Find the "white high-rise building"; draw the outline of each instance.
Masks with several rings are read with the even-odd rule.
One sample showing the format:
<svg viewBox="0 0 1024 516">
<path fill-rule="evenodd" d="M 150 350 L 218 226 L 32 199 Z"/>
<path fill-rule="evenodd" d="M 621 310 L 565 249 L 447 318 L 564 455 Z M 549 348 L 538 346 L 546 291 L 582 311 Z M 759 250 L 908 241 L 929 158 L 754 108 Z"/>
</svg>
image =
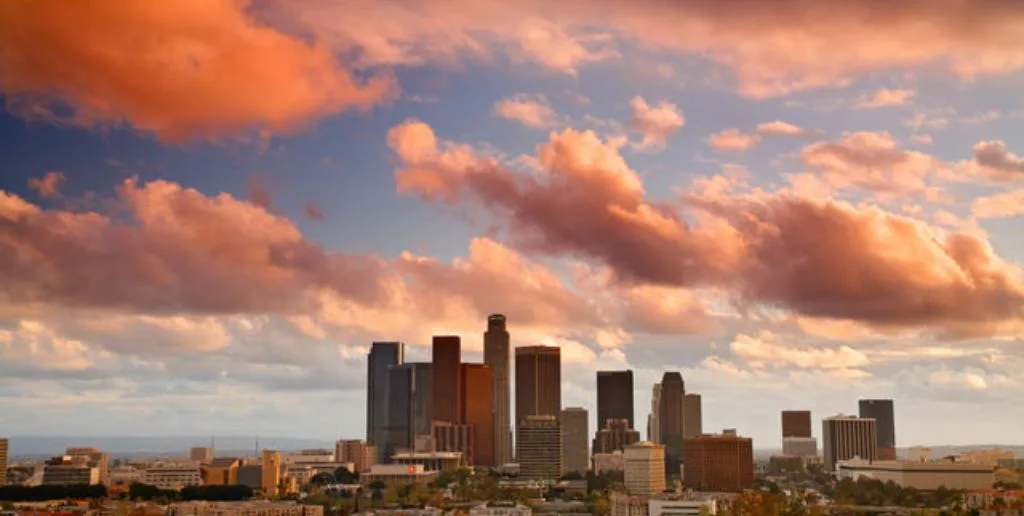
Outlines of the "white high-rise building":
<svg viewBox="0 0 1024 516">
<path fill-rule="evenodd" d="M 627 491 L 630 495 L 647 496 L 653 495 L 664 491 L 666 487 L 665 466 L 665 445 L 644 441 L 626 447 L 623 452 L 625 465 L 624 478 Z"/>
<path fill-rule="evenodd" d="M 659 414 L 661 402 L 661 384 L 657 383 L 653 385 L 652 394 L 651 411 L 648 416 L 647 429 L 647 440 L 654 443 L 661 443 Z"/>
</svg>

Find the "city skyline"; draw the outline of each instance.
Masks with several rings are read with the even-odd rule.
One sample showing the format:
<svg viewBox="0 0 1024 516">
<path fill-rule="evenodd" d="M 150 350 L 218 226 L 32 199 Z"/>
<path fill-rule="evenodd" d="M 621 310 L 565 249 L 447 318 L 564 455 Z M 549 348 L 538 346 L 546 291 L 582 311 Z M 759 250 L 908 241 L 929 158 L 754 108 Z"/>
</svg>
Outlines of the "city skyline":
<svg viewBox="0 0 1024 516">
<path fill-rule="evenodd" d="M 1024 131 L 1022 11 L 1015 2 L 939 2 L 928 8 L 855 0 L 820 9 L 813 0 L 785 2 L 593 2 L 473 1 L 379 0 L 354 17 L 339 0 L 268 1 L 188 0 L 135 9 L 96 9 L 60 2 L 13 2 L 0 10 L 0 76 L 0 436 L 57 435 L 70 426 L 78 436 L 161 435 L 365 436 L 369 346 L 374 342 L 403 341 L 406 362 L 429 362 L 432 335 L 460 337 L 464 361 L 482 363 L 487 315 L 506 314 L 512 348 L 541 344 L 561 349 L 560 407 L 585 407 L 592 434 L 598 427 L 594 372 L 633 370 L 634 427 L 643 433 L 652 387 L 666 371 L 677 371 L 702 399 L 703 429 L 737 428 L 759 447 L 780 444 L 779 410 L 809 410 L 819 419 L 837 413 L 858 413 L 858 399 L 896 400 L 895 444 L 1020 444 L 1024 390 L 1024 212 Z M 515 392 L 509 392 L 507 424 L 494 417 L 500 442 L 515 428 Z"/>
</svg>

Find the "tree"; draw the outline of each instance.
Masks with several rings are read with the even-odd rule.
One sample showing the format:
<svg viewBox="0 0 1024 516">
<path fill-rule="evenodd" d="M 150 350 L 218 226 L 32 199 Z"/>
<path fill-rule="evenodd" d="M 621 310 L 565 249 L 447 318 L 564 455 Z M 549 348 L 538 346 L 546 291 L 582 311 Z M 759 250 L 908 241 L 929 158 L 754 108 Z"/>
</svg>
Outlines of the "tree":
<svg viewBox="0 0 1024 516">
<path fill-rule="evenodd" d="M 372 493 L 371 498 L 378 501 L 382 499 L 382 494 L 383 490 L 387 487 L 385 483 L 379 480 L 371 483 L 367 486 L 371 489 Z"/>
<path fill-rule="evenodd" d="M 431 485 L 436 488 L 447 488 L 451 484 L 456 481 L 456 477 L 452 473 L 448 472 L 440 472 Z"/>
<path fill-rule="evenodd" d="M 340 484 L 359 484 L 359 477 L 357 474 L 353 473 L 343 466 L 336 468 L 333 475 L 336 482 Z"/>
<path fill-rule="evenodd" d="M 310 484 L 317 486 L 322 486 L 327 485 L 332 483 L 336 480 L 336 476 L 325 472 L 321 472 L 313 476 L 310 480 Z M 342 467 L 338 469 L 343 469 L 347 472 L 346 468 Z"/>
</svg>

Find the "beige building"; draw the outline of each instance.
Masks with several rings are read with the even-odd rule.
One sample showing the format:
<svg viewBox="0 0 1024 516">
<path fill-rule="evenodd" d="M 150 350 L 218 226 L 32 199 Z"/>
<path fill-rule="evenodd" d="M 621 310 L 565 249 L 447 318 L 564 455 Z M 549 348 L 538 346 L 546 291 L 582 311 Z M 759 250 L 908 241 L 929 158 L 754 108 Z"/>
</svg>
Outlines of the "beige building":
<svg viewBox="0 0 1024 516">
<path fill-rule="evenodd" d="M 847 478 L 856 479 L 866 477 L 886 482 L 891 481 L 903 487 L 932 491 L 942 486 L 948 489 L 957 490 L 979 490 L 990 489 L 995 481 L 995 466 L 951 461 L 925 462 L 893 461 L 868 461 L 861 458 L 838 462 L 837 470 L 840 479 Z"/>
<path fill-rule="evenodd" d="M 202 484 L 202 472 L 200 466 L 176 465 L 163 465 L 148 468 L 142 473 L 141 482 L 145 484 L 155 486 L 164 490 L 179 490 L 187 486 L 197 486 Z"/>
<path fill-rule="evenodd" d="M 85 462 L 98 470 L 99 479 L 98 483 L 106 485 L 108 483 L 109 457 L 108 453 L 92 447 L 70 447 L 65 450 L 65 456 L 70 457 L 72 462 Z"/>
<path fill-rule="evenodd" d="M 629 494 L 634 495 L 650 496 L 666 490 L 665 465 L 665 446 L 645 441 L 625 447 L 623 454 L 625 464 L 624 475 L 626 488 Z"/>
<path fill-rule="evenodd" d="M 8 465 L 9 443 L 8 438 L 0 438 L 0 486 L 6 485 L 6 470 Z"/>
<path fill-rule="evenodd" d="M 877 421 L 872 418 L 862 418 L 854 416 L 838 415 L 823 419 L 822 424 L 823 428 L 822 432 L 823 460 L 825 471 L 835 473 L 838 462 L 858 458 L 869 460 L 877 459 Z"/>
<path fill-rule="evenodd" d="M 167 516 L 323 516 L 323 506 L 299 504 L 294 502 L 245 501 L 237 502 L 179 502 L 170 504 L 167 509 Z"/>
<path fill-rule="evenodd" d="M 234 485 L 238 484 L 238 469 L 240 465 L 240 460 L 236 458 L 216 458 L 202 468 L 204 485 Z"/>
<path fill-rule="evenodd" d="M 617 492 L 612 492 L 609 496 L 609 506 L 610 516 L 648 516 L 648 497 L 629 495 L 625 493 Z"/>
<path fill-rule="evenodd" d="M 412 484 L 428 484 L 437 478 L 439 472 L 433 471 L 426 471 L 422 465 L 380 464 L 372 466 L 370 470 L 360 474 L 360 485 L 367 486 L 378 481 L 383 483 L 388 486 L 396 485 L 401 486 Z"/>
<path fill-rule="evenodd" d="M 100 483 L 100 477 L 99 468 L 81 457 L 57 456 L 45 461 L 43 468 L 42 485 L 68 485 L 87 484 L 92 485 Z"/>
<path fill-rule="evenodd" d="M 973 450 L 960 452 L 959 456 L 962 461 L 975 464 L 990 465 L 997 465 L 1000 460 L 1013 459 L 1014 455 L 1012 451 L 996 448 L 991 449 Z"/>
<path fill-rule="evenodd" d="M 464 465 L 461 452 L 403 452 L 392 455 L 392 462 L 396 464 L 409 465 L 422 465 L 426 471 L 431 471 L 454 472 Z"/>
<path fill-rule="evenodd" d="M 617 450 L 611 453 L 595 453 L 592 457 L 592 467 L 595 472 L 599 473 L 603 471 L 624 471 L 625 467 L 624 457 L 622 451 Z"/>
<path fill-rule="evenodd" d="M 272 497 L 277 495 L 281 484 L 281 471 L 282 461 L 280 452 L 272 450 L 262 450 L 262 474 L 261 489 L 263 496 Z"/>
<path fill-rule="evenodd" d="M 813 437 L 783 437 L 783 455 L 804 458 L 817 456 L 818 451 L 817 443 L 817 439 Z"/>
<path fill-rule="evenodd" d="M 212 447 L 192 447 L 189 451 L 189 456 L 190 460 L 197 461 L 204 464 L 211 462 L 214 457 L 214 451 Z"/>
<path fill-rule="evenodd" d="M 337 440 L 335 447 L 335 461 L 343 463 L 352 463 L 354 468 L 352 472 L 357 474 L 367 470 L 372 466 L 377 463 L 378 456 L 376 446 L 367 443 L 361 440 Z"/>
<path fill-rule="evenodd" d="M 588 419 L 588 413 L 586 409 L 578 407 L 570 407 L 562 410 L 560 414 L 560 423 L 562 435 L 563 457 L 562 473 L 575 472 L 583 475 L 589 468 Z"/>
<path fill-rule="evenodd" d="M 562 454 L 562 436 L 560 427 L 557 417 L 549 415 L 532 415 L 527 417 L 517 425 L 516 450 L 520 467 L 519 478 L 527 480 L 555 480 L 561 475 L 563 459 Z"/>
</svg>

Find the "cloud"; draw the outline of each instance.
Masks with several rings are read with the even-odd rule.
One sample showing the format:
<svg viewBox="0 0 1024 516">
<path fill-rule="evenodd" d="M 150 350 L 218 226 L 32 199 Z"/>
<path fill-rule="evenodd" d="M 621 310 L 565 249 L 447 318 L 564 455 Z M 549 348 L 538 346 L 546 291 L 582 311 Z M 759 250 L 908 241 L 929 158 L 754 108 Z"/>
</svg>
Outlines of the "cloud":
<svg viewBox="0 0 1024 516">
<path fill-rule="evenodd" d="M 1024 189 L 1020 189 L 1002 193 L 991 196 L 979 198 L 974 200 L 971 207 L 971 212 L 973 216 L 981 219 L 992 218 L 1004 218 L 1015 217 L 1024 215 Z"/>
<path fill-rule="evenodd" d="M 63 173 L 54 171 L 49 171 L 41 178 L 30 178 L 28 182 L 28 187 L 36 191 L 42 198 L 53 198 L 60 197 L 60 187 L 65 182 L 66 178 Z"/>
<path fill-rule="evenodd" d="M 516 96 L 499 100 L 492 108 L 495 114 L 504 118 L 517 121 L 530 128 L 543 128 L 552 126 L 556 121 L 557 115 L 543 95 L 530 96 L 526 95 L 516 95 Z"/>
<path fill-rule="evenodd" d="M 399 191 L 439 202 L 485 207 L 508 230 L 514 244 L 527 251 L 582 258 L 610 267 L 619 282 L 694 288 L 723 287 L 745 303 L 784 308 L 806 316 L 851 320 L 884 327 L 925 327 L 951 334 L 1002 332 L 1004 324 L 1019 324 L 1024 316 L 1024 285 L 1019 268 L 1000 259 L 982 235 L 946 232 L 877 208 L 859 207 L 829 199 L 812 199 L 783 193 L 742 195 L 719 192 L 684 196 L 694 224 L 687 224 L 675 207 L 647 201 L 640 178 L 630 169 L 614 144 L 599 139 L 594 133 L 569 130 L 553 134 L 537 151 L 543 170 L 535 175 L 518 174 L 460 144 L 438 141 L 429 125 L 412 120 L 390 130 L 389 141 L 402 163 L 396 173 Z M 862 143 L 880 144 L 852 153 L 838 149 L 824 154 L 822 165 L 842 165 L 849 156 L 897 169 L 918 159 L 896 151 L 879 134 L 859 137 Z"/>
<path fill-rule="evenodd" d="M 871 363 L 865 354 L 847 346 L 840 346 L 836 348 L 823 348 L 786 346 L 779 343 L 775 335 L 770 332 L 762 332 L 756 336 L 738 334 L 729 347 L 732 353 L 750 364 L 760 367 L 768 366 L 780 368 L 793 367 L 804 369 L 821 369 L 830 370 L 863 368 Z"/>
<path fill-rule="evenodd" d="M 738 91 L 751 98 L 774 97 L 808 89 L 849 85 L 858 77 L 901 69 L 939 66 L 965 79 L 1024 70 L 1024 46 L 1015 32 L 1024 17 L 1024 10 L 1012 0 L 895 5 L 875 0 L 853 0 L 829 9 L 818 9 L 815 0 L 797 0 L 780 4 L 734 0 L 719 2 L 669 2 L 646 0 L 626 4 L 613 0 L 552 2 L 460 1 L 452 3 L 382 1 L 360 7 L 358 19 L 353 20 L 348 3 L 325 1 L 275 2 L 272 18 L 286 20 L 320 35 L 342 53 L 356 53 L 365 65 L 411 65 L 460 59 L 490 60 L 501 53 L 554 70 L 574 74 L 583 63 L 606 61 L 618 55 L 617 48 L 625 42 L 655 53 L 703 57 L 732 72 Z"/>
<path fill-rule="evenodd" d="M 900 106 L 909 102 L 915 95 L 915 91 L 910 89 L 896 89 L 880 88 L 870 95 L 862 94 L 855 105 L 854 109 L 874 109 L 888 107 Z"/>
<path fill-rule="evenodd" d="M 1024 176 L 1024 159 L 1010 151 L 1004 142 L 999 140 L 978 142 L 974 147 L 974 160 L 968 164 L 983 176 L 996 181 L 1014 181 Z"/>
<path fill-rule="evenodd" d="M 757 135 L 747 135 L 742 133 L 737 129 L 727 129 L 708 137 L 708 144 L 715 150 L 726 152 L 744 152 L 754 146 L 758 141 Z"/>
<path fill-rule="evenodd" d="M 632 113 L 629 124 L 632 129 L 642 134 L 643 138 L 637 147 L 643 149 L 657 149 L 665 146 L 669 137 L 684 126 L 685 120 L 683 115 L 676 105 L 666 101 L 662 101 L 656 106 L 651 106 L 641 96 L 635 96 L 630 103 Z"/>
<path fill-rule="evenodd" d="M 20 115 L 88 127 L 126 123 L 165 141 L 248 138 L 254 134 L 291 132 L 318 118 L 351 109 L 365 109 L 392 98 L 397 88 L 391 76 L 377 75 L 364 83 L 338 64 L 330 48 L 321 43 L 310 44 L 255 20 L 247 9 L 248 2 L 237 0 L 188 0 L 152 3 L 120 2 L 100 8 L 79 4 L 54 4 L 17 0 L 0 5 L 0 90 L 8 99 L 8 106 Z"/>
<path fill-rule="evenodd" d="M 923 145 L 933 145 L 933 139 L 931 135 L 925 134 L 916 134 L 911 136 L 911 140 L 916 143 Z"/>
<path fill-rule="evenodd" d="M 756 133 L 763 136 L 794 137 L 804 137 L 813 136 L 819 133 L 819 131 L 813 131 L 801 128 L 795 125 L 779 120 L 756 125 Z"/>
<path fill-rule="evenodd" d="M 316 203 L 312 202 L 307 202 L 303 207 L 303 213 L 305 217 L 309 220 L 314 221 L 320 221 L 324 220 L 324 214 L 322 209 Z"/>
<path fill-rule="evenodd" d="M 836 188 L 855 187 L 884 194 L 904 194 L 924 191 L 931 185 L 925 180 L 928 173 L 938 168 L 941 164 L 929 155 L 914 151 L 900 149 L 896 140 L 888 132 L 865 132 L 844 133 L 840 140 L 814 143 L 803 149 L 800 155 L 806 165 L 819 173 L 828 184 Z"/>
</svg>

